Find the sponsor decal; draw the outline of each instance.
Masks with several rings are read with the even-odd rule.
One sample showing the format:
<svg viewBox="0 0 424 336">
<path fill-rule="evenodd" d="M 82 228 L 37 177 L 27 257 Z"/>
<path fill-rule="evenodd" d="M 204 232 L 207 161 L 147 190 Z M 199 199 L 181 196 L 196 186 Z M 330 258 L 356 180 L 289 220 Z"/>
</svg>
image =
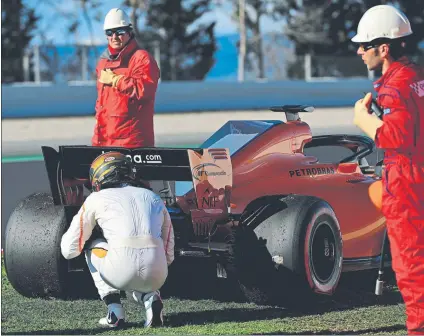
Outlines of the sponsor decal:
<svg viewBox="0 0 424 336">
<path fill-rule="evenodd" d="M 128 158 L 129 158 L 131 162 L 137 163 L 156 164 L 160 163 L 161 165 L 162 161 L 161 155 L 157 154 L 141 154 L 131 155 L 129 154 L 125 156 Z M 106 152 L 104 151 L 102 151 L 102 154 Z"/>
<path fill-rule="evenodd" d="M 153 164 L 156 163 L 162 163 L 162 159 L 160 155 L 158 154 L 149 154 L 145 155 L 141 154 L 136 154 L 138 155 L 125 155 L 132 161 L 130 162 L 139 163 Z"/>
<path fill-rule="evenodd" d="M 202 180 L 200 179 L 206 177 L 221 176 L 225 176 L 227 175 L 225 171 L 220 167 L 217 165 L 213 163 L 203 163 L 196 166 L 192 169 L 192 174 L 193 178 L 197 180 Z"/>
<path fill-rule="evenodd" d="M 389 114 L 391 111 L 391 109 L 389 108 L 385 108 L 383 111 L 384 115 Z"/>
<path fill-rule="evenodd" d="M 214 160 L 214 161 L 219 160 L 226 159 L 228 158 L 225 149 L 209 149 L 208 151 L 211 156 Z"/>
<path fill-rule="evenodd" d="M 203 207 L 204 209 L 206 205 L 209 208 L 216 208 L 217 205 L 219 201 L 219 197 L 217 196 L 203 196 L 201 202 L 202 209 Z M 191 206 L 195 206 L 198 207 L 198 203 L 196 199 L 186 199 L 187 204 Z"/>
<path fill-rule="evenodd" d="M 335 171 L 333 167 L 318 167 L 314 168 L 307 168 L 303 169 L 291 170 L 289 172 L 290 177 L 314 176 L 319 175 L 324 175 L 335 174 Z"/>
<path fill-rule="evenodd" d="M 411 84 L 410 86 L 415 92 L 419 97 L 424 97 L 424 80 L 421 80 L 421 81 Z"/>
<path fill-rule="evenodd" d="M 107 162 L 115 160 L 115 157 L 108 157 L 104 159 L 104 162 Z"/>
<path fill-rule="evenodd" d="M 218 196 L 210 196 L 206 197 L 202 197 L 202 208 L 206 207 L 205 206 L 205 205 L 209 207 L 210 208 L 215 208 L 217 203 L 219 200 Z"/>
</svg>

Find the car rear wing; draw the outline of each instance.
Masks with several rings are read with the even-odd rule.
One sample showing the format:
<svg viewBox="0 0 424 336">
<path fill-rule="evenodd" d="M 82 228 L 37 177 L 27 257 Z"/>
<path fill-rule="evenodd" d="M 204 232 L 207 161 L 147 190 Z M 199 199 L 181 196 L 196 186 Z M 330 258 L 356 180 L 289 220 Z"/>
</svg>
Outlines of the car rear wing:
<svg viewBox="0 0 424 336">
<path fill-rule="evenodd" d="M 155 180 L 176 181 L 192 181 L 198 202 L 198 209 L 205 207 L 204 202 L 200 202 L 205 194 L 225 195 L 223 202 L 228 207 L 232 184 L 232 167 L 229 149 L 225 148 L 204 149 L 200 148 L 136 148 L 132 149 L 117 147 L 71 146 L 59 146 L 58 151 L 51 147 L 43 146 L 42 150 L 54 203 L 58 205 L 71 203 L 64 201 L 67 186 L 83 184 L 90 188 L 89 171 L 91 164 L 97 156 L 105 152 L 118 151 L 130 157 L 136 168 L 136 176 L 143 180 L 151 181 Z"/>
</svg>

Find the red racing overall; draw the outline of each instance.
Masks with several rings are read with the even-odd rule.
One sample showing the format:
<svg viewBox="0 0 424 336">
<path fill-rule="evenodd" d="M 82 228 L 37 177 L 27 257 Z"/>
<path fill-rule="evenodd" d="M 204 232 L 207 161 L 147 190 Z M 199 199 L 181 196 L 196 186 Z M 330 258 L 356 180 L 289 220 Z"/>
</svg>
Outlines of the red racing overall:
<svg viewBox="0 0 424 336">
<path fill-rule="evenodd" d="M 378 94 L 378 102 L 384 111 L 383 124 L 377 131 L 375 141 L 377 147 L 385 150 L 385 169 L 383 173 L 383 196 L 382 211 L 387 220 L 387 228 L 391 248 L 392 266 L 395 272 L 399 289 L 405 302 L 407 318 L 406 324 L 409 334 L 424 334 L 424 69 L 409 61 L 405 56 L 391 65 L 382 77 L 374 83 L 374 87 Z"/>
<path fill-rule="evenodd" d="M 154 147 L 154 126 L 153 122 L 155 97 L 160 75 L 160 71 L 156 62 L 148 52 L 139 48 L 134 38 L 122 50 L 116 59 L 111 59 L 109 50 L 104 51 L 96 68 L 97 77 L 103 69 L 110 69 L 118 75 L 124 75 L 115 88 L 109 85 L 105 85 L 97 81 L 98 98 L 96 102 L 96 123 L 92 140 L 92 146 L 111 146 L 131 148 L 138 147 Z"/>
</svg>

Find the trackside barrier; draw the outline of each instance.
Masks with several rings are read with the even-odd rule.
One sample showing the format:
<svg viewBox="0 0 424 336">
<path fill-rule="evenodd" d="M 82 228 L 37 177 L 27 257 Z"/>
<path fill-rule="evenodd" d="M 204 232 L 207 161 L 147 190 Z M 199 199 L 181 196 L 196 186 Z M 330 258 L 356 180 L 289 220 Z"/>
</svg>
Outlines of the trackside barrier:
<svg viewBox="0 0 424 336">
<path fill-rule="evenodd" d="M 296 104 L 309 104 L 319 107 L 352 106 L 356 100 L 362 97 L 364 91 L 373 91 L 372 81 L 367 79 L 341 79 L 328 81 L 283 81 L 261 82 L 160 82 L 155 107 L 156 113 L 171 113 L 195 111 L 236 110 L 268 109 L 271 105 Z M 94 108 L 97 95 L 94 82 L 80 82 L 78 83 L 62 84 L 44 83 L 40 85 L 20 84 L 8 84 L 2 85 L 2 118 L 46 117 L 63 116 L 85 116 L 94 114 Z"/>
</svg>

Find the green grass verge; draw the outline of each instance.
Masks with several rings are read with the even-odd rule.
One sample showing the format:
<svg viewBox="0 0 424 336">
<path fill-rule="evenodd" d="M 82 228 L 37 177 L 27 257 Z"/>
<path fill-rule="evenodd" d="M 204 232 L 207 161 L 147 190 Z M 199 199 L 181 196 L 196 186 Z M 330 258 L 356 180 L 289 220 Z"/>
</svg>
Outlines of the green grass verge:
<svg viewBox="0 0 424 336">
<path fill-rule="evenodd" d="M 1 324 L 2 334 L 86 334 L 200 334 L 204 335 L 253 334 L 398 334 L 406 334 L 404 305 L 395 287 L 389 288 L 383 297 L 376 298 L 372 292 L 365 292 L 358 289 L 343 288 L 333 297 L 324 299 L 314 307 L 308 307 L 302 312 L 275 306 L 261 306 L 235 300 L 223 300 L 223 285 L 217 283 L 210 288 L 201 284 L 196 291 L 196 279 L 186 283 L 181 290 L 194 289 L 194 296 L 202 292 L 196 299 L 188 294 L 185 298 L 170 296 L 164 298 L 166 327 L 148 330 L 143 329 L 144 314 L 140 307 L 126 299 L 122 300 L 127 312 L 127 327 L 118 331 L 101 328 L 97 324 L 97 320 L 105 315 L 105 307 L 100 300 L 82 300 L 70 301 L 35 299 L 26 298 L 18 294 L 8 281 L 2 265 L 2 299 Z M 185 279 L 192 276 L 187 274 Z"/>
<path fill-rule="evenodd" d="M 2 157 L 2 163 L 10 163 L 25 162 L 44 161 L 43 156 L 39 155 L 31 155 L 29 156 L 16 156 Z"/>
</svg>

